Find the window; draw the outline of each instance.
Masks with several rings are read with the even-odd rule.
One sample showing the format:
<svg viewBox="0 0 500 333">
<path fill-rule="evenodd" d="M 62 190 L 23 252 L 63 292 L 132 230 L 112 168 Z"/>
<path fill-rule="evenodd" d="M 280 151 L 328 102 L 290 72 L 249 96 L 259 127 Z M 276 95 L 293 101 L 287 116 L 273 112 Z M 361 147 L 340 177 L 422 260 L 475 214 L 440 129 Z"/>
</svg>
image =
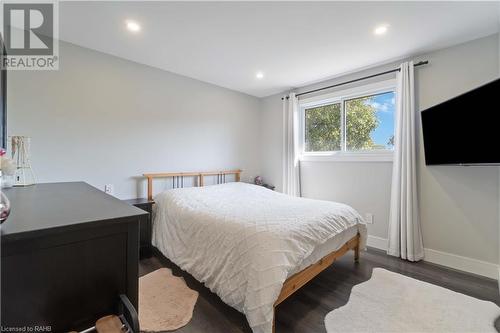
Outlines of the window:
<svg viewBox="0 0 500 333">
<path fill-rule="evenodd" d="M 344 156 L 357 156 L 368 153 L 374 156 L 379 155 L 391 156 L 394 145 L 395 92 L 393 86 L 381 89 L 364 90 L 364 92 L 347 91 L 334 97 L 319 99 L 312 101 L 301 103 L 303 136 L 302 145 L 303 156 L 331 156 L 336 155 L 340 158 Z"/>
<path fill-rule="evenodd" d="M 305 151 L 336 151 L 341 150 L 341 139 L 342 131 L 341 118 L 342 116 L 340 103 L 334 103 L 305 109 Z"/>
<path fill-rule="evenodd" d="M 395 93 L 392 91 L 388 92 L 369 96 L 355 98 L 344 101 L 344 105 L 346 118 L 346 151 L 372 150 L 392 150 L 394 145 L 394 124 L 395 102 Z"/>
</svg>

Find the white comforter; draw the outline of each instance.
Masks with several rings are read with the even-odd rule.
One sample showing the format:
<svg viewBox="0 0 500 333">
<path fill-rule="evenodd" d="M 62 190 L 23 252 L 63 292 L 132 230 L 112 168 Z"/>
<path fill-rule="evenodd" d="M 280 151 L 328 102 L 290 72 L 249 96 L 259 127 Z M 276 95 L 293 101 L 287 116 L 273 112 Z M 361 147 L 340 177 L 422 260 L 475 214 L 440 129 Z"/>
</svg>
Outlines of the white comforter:
<svg viewBox="0 0 500 333">
<path fill-rule="evenodd" d="M 181 268 L 188 272 L 221 297 L 224 302 L 245 314 L 254 333 L 272 333 L 273 306 L 288 275 L 319 245 L 349 228 L 357 227 L 361 236 L 363 249 L 366 238 L 366 228 L 360 216 L 353 208 L 340 203 L 292 197 L 257 186 L 243 183 L 231 183 L 204 187 L 168 190 L 155 197 L 156 206 L 153 230 L 153 244 L 166 256 Z"/>
</svg>

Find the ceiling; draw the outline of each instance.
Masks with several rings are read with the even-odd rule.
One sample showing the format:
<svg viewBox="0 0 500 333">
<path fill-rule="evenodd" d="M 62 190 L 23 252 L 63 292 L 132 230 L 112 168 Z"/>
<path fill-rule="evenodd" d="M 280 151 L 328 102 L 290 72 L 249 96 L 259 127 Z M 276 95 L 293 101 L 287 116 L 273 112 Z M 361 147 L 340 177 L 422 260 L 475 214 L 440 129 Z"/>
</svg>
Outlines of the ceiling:
<svg viewBox="0 0 500 333">
<path fill-rule="evenodd" d="M 499 28 L 499 2 L 129 2 L 60 2 L 60 39 L 79 45 L 259 97 L 266 96 L 368 66 L 449 46 L 495 33 Z M 124 28 L 126 19 L 133 19 L 141 25 L 141 32 L 133 33 Z M 388 32 L 382 36 L 374 35 L 373 30 L 380 24 L 389 24 Z M 261 70 L 265 78 L 258 80 L 255 75 Z"/>
</svg>

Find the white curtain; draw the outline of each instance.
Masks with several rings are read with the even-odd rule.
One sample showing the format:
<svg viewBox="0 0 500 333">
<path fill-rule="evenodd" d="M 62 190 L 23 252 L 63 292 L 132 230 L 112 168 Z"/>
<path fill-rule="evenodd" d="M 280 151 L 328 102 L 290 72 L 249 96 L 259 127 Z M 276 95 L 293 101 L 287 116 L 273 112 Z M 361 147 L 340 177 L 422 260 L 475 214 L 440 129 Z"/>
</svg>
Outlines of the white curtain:
<svg viewBox="0 0 500 333">
<path fill-rule="evenodd" d="M 298 152 L 298 100 L 294 93 L 290 93 L 288 96 L 284 96 L 283 101 L 283 127 L 284 131 L 283 144 L 283 193 L 294 196 L 300 196 L 300 176 Z"/>
<path fill-rule="evenodd" d="M 401 64 L 400 71 L 397 75 L 397 93 L 395 139 L 395 148 L 393 166 L 392 185 L 390 211 L 388 254 L 412 261 L 417 261 L 423 259 L 424 255 L 421 230 L 418 209 L 416 166 L 417 151 L 416 146 L 416 122 L 417 116 L 415 108 L 414 83 L 414 66 L 412 61 Z"/>
</svg>

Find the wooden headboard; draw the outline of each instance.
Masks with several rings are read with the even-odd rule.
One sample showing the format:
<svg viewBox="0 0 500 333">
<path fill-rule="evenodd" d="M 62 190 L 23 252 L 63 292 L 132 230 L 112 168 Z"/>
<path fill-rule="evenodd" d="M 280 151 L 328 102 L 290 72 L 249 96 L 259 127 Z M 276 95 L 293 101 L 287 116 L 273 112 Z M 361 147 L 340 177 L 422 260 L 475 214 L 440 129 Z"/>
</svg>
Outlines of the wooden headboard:
<svg viewBox="0 0 500 333">
<path fill-rule="evenodd" d="M 209 176 L 217 176 L 217 184 L 226 183 L 226 175 L 235 175 L 235 181 L 240 182 L 242 170 L 236 170 L 223 171 L 201 172 L 182 172 L 154 173 L 146 173 L 142 175 L 147 178 L 148 196 L 148 200 L 152 200 L 153 194 L 153 178 L 172 178 L 173 183 L 175 187 L 184 187 L 184 177 L 194 177 L 197 179 L 196 186 L 204 186 L 204 177 Z"/>
</svg>

